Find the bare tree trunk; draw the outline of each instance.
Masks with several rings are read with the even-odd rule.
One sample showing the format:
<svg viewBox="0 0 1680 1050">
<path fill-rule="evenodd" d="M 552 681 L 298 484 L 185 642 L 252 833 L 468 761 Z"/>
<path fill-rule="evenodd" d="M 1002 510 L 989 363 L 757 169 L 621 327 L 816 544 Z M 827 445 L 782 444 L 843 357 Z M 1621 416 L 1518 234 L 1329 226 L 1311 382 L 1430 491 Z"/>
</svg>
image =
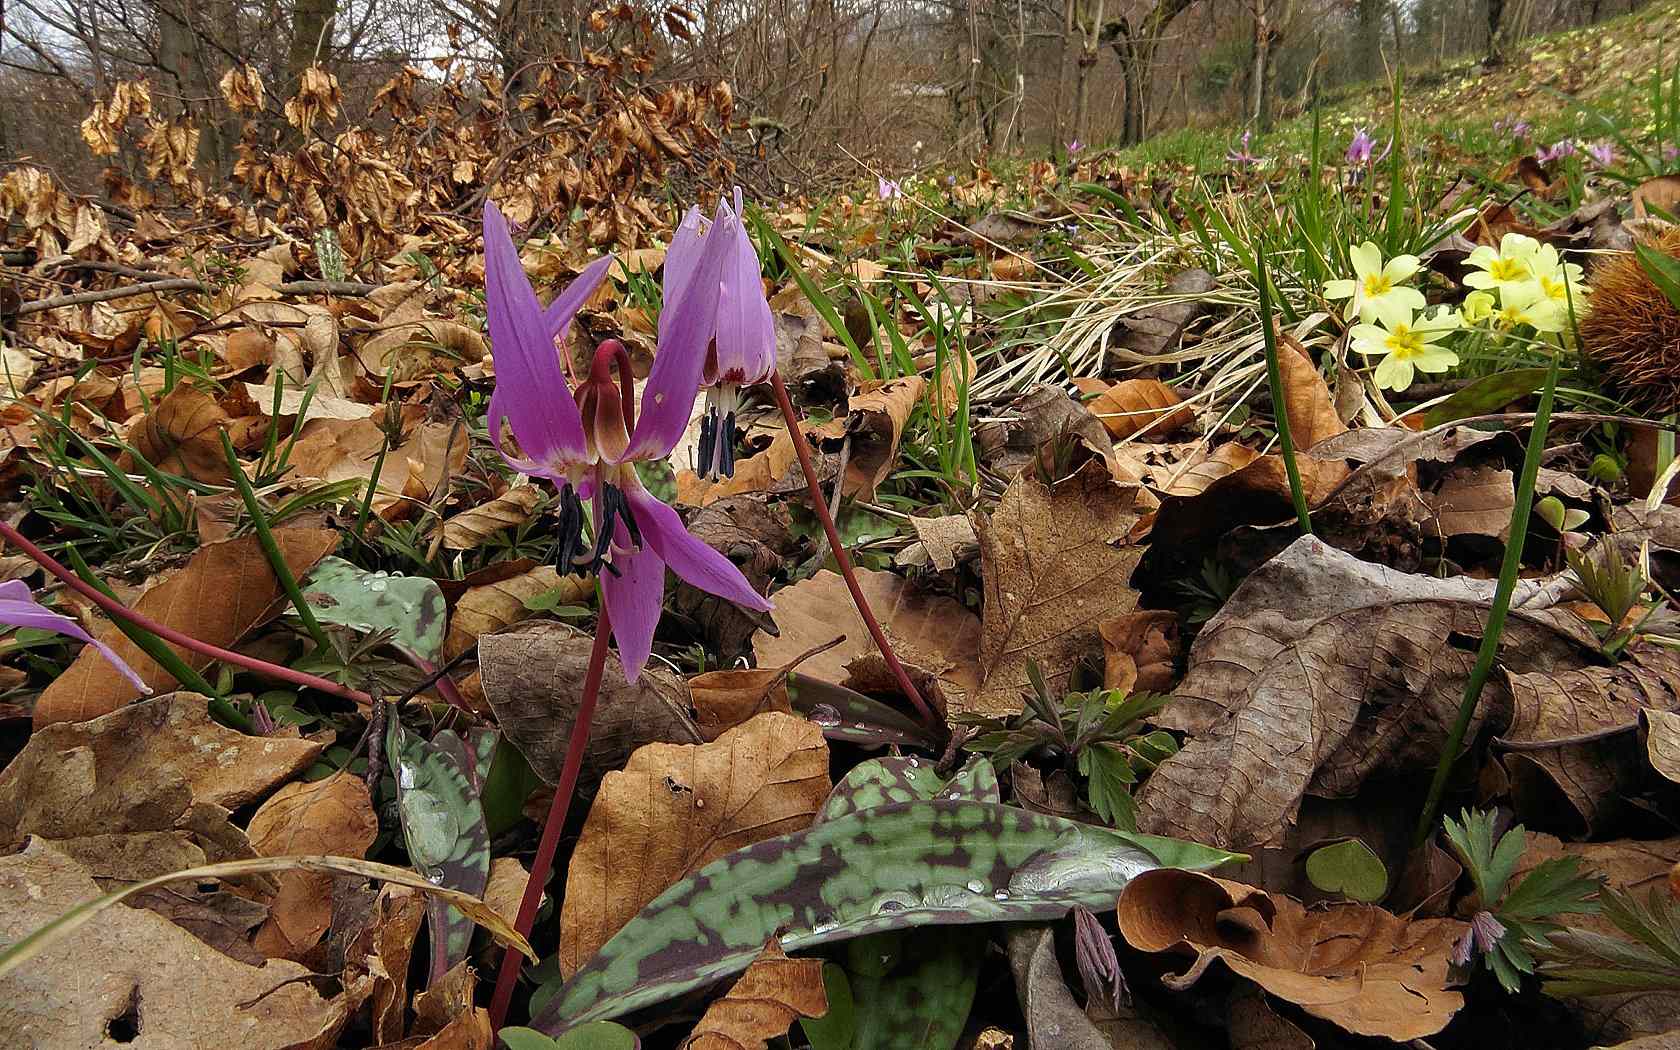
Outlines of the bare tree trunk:
<svg viewBox="0 0 1680 1050">
<path fill-rule="evenodd" d="M 297 82 L 306 68 L 324 60 L 330 51 L 337 10 L 336 0 L 294 0 L 291 23 L 291 34 L 286 63 L 287 88 Z"/>
<path fill-rule="evenodd" d="M 1251 75 L 1249 116 L 1263 131 L 1266 123 L 1266 92 L 1267 64 L 1270 36 L 1267 18 L 1267 0 L 1255 0 L 1253 11 L 1254 19 L 1253 42 L 1253 61 Z"/>
<path fill-rule="evenodd" d="M 1089 113 L 1090 73 L 1096 63 L 1104 14 L 1104 0 L 1096 0 L 1094 15 L 1090 20 L 1081 19 L 1079 25 L 1081 36 L 1081 47 L 1076 74 L 1075 111 L 1073 133 L 1074 138 L 1083 142 L 1089 135 Z"/>
</svg>

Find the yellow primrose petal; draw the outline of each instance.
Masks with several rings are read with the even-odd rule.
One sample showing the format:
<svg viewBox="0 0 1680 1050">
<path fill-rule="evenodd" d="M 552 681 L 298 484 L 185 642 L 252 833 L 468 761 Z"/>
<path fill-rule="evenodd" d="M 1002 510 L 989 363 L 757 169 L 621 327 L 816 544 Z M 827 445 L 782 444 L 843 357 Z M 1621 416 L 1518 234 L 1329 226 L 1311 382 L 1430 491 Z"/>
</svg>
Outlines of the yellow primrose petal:
<svg viewBox="0 0 1680 1050">
<path fill-rule="evenodd" d="M 1366 302 L 1362 319 L 1378 323 L 1391 330 L 1401 326 L 1409 326 L 1412 322 L 1415 310 L 1424 306 L 1421 294 L 1411 289 L 1397 289 L 1392 293 Z M 1404 292 L 1410 295 L 1395 294 Z"/>
<path fill-rule="evenodd" d="M 1485 269 L 1500 256 L 1498 252 L 1490 246 L 1483 245 L 1475 248 L 1466 259 L 1467 266 Z"/>
<path fill-rule="evenodd" d="M 1322 295 L 1328 299 L 1340 299 L 1354 296 L 1358 287 L 1358 283 L 1350 279 L 1336 279 L 1326 282 Z"/>
<path fill-rule="evenodd" d="M 1421 264 L 1419 258 L 1414 255 L 1399 255 L 1390 260 L 1383 269 L 1383 275 L 1396 284 L 1407 280 L 1419 270 Z"/>
<path fill-rule="evenodd" d="M 1392 354 L 1380 362 L 1375 369 L 1374 378 L 1379 388 L 1392 390 L 1397 392 L 1407 389 L 1412 383 L 1414 372 L 1412 363 Z"/>
<path fill-rule="evenodd" d="M 1524 260 L 1533 255 L 1542 247 L 1540 242 L 1534 238 L 1520 233 L 1510 232 L 1502 235 L 1499 254 L 1508 259 Z"/>
<path fill-rule="evenodd" d="M 1429 344 L 1422 352 L 1413 355 L 1407 359 L 1418 370 L 1428 373 L 1441 373 L 1457 365 L 1459 361 L 1457 354 L 1444 348 Z"/>
<path fill-rule="evenodd" d="M 1351 248 L 1349 254 L 1356 273 L 1362 278 L 1382 274 L 1383 265 L 1380 250 L 1373 242 L 1367 241 L 1359 245 Z"/>
</svg>

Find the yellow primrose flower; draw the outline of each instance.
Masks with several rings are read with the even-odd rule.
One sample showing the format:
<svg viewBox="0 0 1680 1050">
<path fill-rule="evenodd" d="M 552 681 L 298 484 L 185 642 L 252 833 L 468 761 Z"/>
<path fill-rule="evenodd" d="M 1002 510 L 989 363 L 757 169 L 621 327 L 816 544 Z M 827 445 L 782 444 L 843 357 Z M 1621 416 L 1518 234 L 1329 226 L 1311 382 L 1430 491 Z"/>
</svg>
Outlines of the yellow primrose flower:
<svg viewBox="0 0 1680 1050">
<path fill-rule="evenodd" d="M 1515 233 L 1508 233 L 1503 236 L 1498 251 L 1487 245 L 1477 247 L 1467 258 L 1466 263 L 1477 270 L 1464 277 L 1464 285 L 1477 289 L 1500 288 L 1530 280 L 1534 274 L 1533 262 L 1541 246 L 1534 238 Z"/>
<path fill-rule="evenodd" d="M 1497 307 L 1495 296 L 1490 292 L 1479 290 L 1468 293 L 1462 304 L 1462 318 L 1466 324 L 1478 324 L 1492 317 Z"/>
<path fill-rule="evenodd" d="M 1537 279 L 1503 287 L 1500 293 L 1500 309 L 1494 316 L 1495 326 L 1503 330 L 1509 330 L 1520 325 L 1527 325 L 1542 333 L 1555 333 L 1564 331 L 1568 326 L 1568 302 L 1553 299 L 1548 288 L 1548 279 Z M 1560 279 L 1550 283 L 1560 295 L 1566 295 Z"/>
<path fill-rule="evenodd" d="M 1361 323 L 1350 328 L 1351 349 L 1363 354 L 1382 357 L 1375 369 L 1374 377 L 1380 388 L 1403 392 L 1413 383 L 1414 370 L 1428 373 L 1442 373 L 1458 363 L 1458 356 L 1451 350 L 1439 345 L 1439 341 L 1462 326 L 1459 314 L 1451 309 L 1415 316 L 1411 308 L 1387 306 L 1377 316 L 1376 323 Z"/>
<path fill-rule="evenodd" d="M 1425 300 L 1421 292 L 1401 285 L 1418 271 L 1421 261 L 1414 255 L 1398 255 L 1384 264 L 1379 247 L 1368 241 L 1350 249 L 1349 253 L 1356 275 L 1354 279 L 1337 279 L 1326 283 L 1323 293 L 1326 299 L 1350 299 L 1344 317 L 1351 319 L 1356 316 L 1368 323 L 1376 318 L 1380 310 L 1388 306 L 1396 306 L 1410 311 L 1424 308 Z"/>
</svg>

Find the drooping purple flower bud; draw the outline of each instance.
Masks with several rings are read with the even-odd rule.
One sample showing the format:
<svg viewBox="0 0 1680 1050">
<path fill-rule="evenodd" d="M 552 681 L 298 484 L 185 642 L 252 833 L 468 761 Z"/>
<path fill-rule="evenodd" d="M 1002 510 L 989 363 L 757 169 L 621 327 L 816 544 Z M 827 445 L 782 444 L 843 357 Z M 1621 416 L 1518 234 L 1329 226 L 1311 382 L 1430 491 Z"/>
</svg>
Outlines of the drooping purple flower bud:
<svg viewBox="0 0 1680 1050">
<path fill-rule="evenodd" d="M 1070 156 L 1078 154 L 1085 148 L 1084 145 L 1079 139 L 1075 138 L 1066 145 L 1067 152 Z"/>
<path fill-rule="evenodd" d="M 1095 1002 L 1103 1002 L 1117 1013 L 1129 999 L 1129 994 L 1111 938 L 1093 913 L 1083 906 L 1077 904 L 1074 908 L 1076 962 L 1088 999 Z"/>
</svg>

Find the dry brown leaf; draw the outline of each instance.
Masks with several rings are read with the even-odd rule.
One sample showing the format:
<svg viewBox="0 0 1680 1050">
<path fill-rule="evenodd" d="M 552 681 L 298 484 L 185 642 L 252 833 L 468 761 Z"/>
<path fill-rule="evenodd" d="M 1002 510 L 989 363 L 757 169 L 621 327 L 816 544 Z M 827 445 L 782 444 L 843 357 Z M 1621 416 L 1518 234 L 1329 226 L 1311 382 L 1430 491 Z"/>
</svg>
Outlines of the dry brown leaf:
<svg viewBox="0 0 1680 1050">
<path fill-rule="evenodd" d="M 823 1017 L 829 1008 L 822 973 L 822 959 L 788 959 L 777 938 L 771 938 L 759 955 L 721 998 L 713 1001 L 682 1046 L 683 1050 L 764 1050 L 769 1039 L 786 1034 L 797 1017 Z"/>
<path fill-rule="evenodd" d="M 1057 955 L 1053 926 L 1046 924 L 1013 924 L 1007 928 L 1007 954 L 1030 1046 L 1056 1047 L 1060 1050 L 1171 1050 L 1172 1045 L 1151 1022 L 1137 1016 L 1115 1017 L 1108 1004 L 1093 1000 L 1083 1010 L 1069 989 Z"/>
<path fill-rule="evenodd" d="M 431 499 L 447 477 L 461 471 L 470 444 L 465 430 L 457 424 L 437 422 L 418 425 L 403 441 L 388 451 L 381 465 L 379 457 L 387 437 L 377 422 L 366 417 L 357 419 L 315 418 L 301 428 L 290 461 L 297 475 L 332 482 L 354 480 L 378 486 L 373 502 L 373 511 L 388 520 L 400 519 Z"/>
<path fill-rule="evenodd" d="M 802 549 L 803 539 L 794 536 L 787 502 L 760 496 L 741 495 L 713 502 L 688 517 L 689 533 L 722 554 L 737 566 L 755 592 L 765 594 L 785 563 Z M 769 613 L 743 608 L 678 578 L 670 598 L 670 611 L 694 625 L 724 663 L 732 663 L 750 651 L 754 632 L 774 625 Z"/>
<path fill-rule="evenodd" d="M 1622 727 L 1635 728 L 1643 711 L 1680 712 L 1680 654 L 1658 646 L 1631 647 L 1626 658 L 1612 665 L 1535 671 L 1508 670 L 1506 677 L 1513 703 L 1510 724 L 1501 735 L 1504 741 L 1520 744 L 1560 741 Z M 1510 752 L 1503 757 L 1518 814 L 1529 821 L 1566 819 L 1569 831 L 1583 837 L 1621 808 L 1620 798 L 1634 792 L 1648 758 L 1635 733 L 1626 732 L 1599 739 Z"/>
<path fill-rule="evenodd" d="M 543 491 L 532 485 L 523 485 L 514 488 L 480 505 L 460 512 L 446 519 L 441 526 L 443 548 L 451 550 L 469 550 L 480 546 L 496 532 L 521 525 L 528 521 L 543 498 Z"/>
<path fill-rule="evenodd" d="M 974 663 L 981 632 L 979 619 L 952 599 L 924 592 L 902 578 L 886 571 L 856 570 L 856 576 L 865 598 L 905 667 L 938 677 L 941 690 L 955 709 L 977 686 Z M 801 663 L 800 674 L 839 685 L 851 684 L 850 665 L 876 652 L 873 640 L 857 611 L 842 576 L 825 570 L 777 593 L 773 616 L 780 636 L 759 635 L 753 648 L 760 666 L 784 666 L 810 650 L 843 636 L 846 641 Z"/>
<path fill-rule="evenodd" d="M 793 713 L 787 687 L 787 675 L 806 660 L 829 647 L 832 643 L 825 643 L 781 666 L 770 668 L 733 669 L 701 673 L 688 680 L 689 697 L 695 712 L 695 720 L 705 741 L 714 741 L 723 733 L 766 711 Z"/>
<path fill-rule="evenodd" d="M 160 400 L 128 429 L 128 440 L 146 461 L 161 470 L 209 483 L 224 484 L 231 478 L 220 435 L 225 429 L 236 448 L 245 448 L 252 434 L 259 434 L 268 426 L 267 418 L 256 418 L 260 409 L 240 385 L 218 399 L 189 384 L 181 384 Z"/>
<path fill-rule="evenodd" d="M 1194 496 L 1204 491 L 1216 481 L 1249 465 L 1261 457 L 1260 453 L 1244 445 L 1232 442 L 1224 444 L 1197 458 L 1173 476 L 1163 490 L 1166 494 L 1184 497 Z"/>
<path fill-rule="evenodd" d="M 1226 1024 L 1231 1050 L 1314 1050 L 1315 1042 L 1293 1022 L 1273 1009 L 1264 994 L 1257 989 L 1250 987 L 1232 994 L 1227 1003 Z"/>
<path fill-rule="evenodd" d="M 1513 471 L 1486 466 L 1467 467 L 1454 468 L 1444 477 L 1433 495 L 1425 496 L 1425 501 L 1435 513 L 1440 537 L 1447 538 L 1462 535 L 1486 536 L 1504 540 L 1509 535 L 1510 519 L 1515 500 Z"/>
<path fill-rule="evenodd" d="M 1680 215 L 1680 175 L 1669 174 L 1649 179 L 1634 188 L 1630 196 L 1634 219 L 1645 218 L 1657 208 L 1671 215 Z"/>
<path fill-rule="evenodd" d="M 1182 750 L 1158 766 L 1139 792 L 1139 829 L 1230 847 L 1276 845 L 1306 792 L 1334 797 L 1352 794 L 1375 772 L 1413 773 L 1436 763 L 1474 660 L 1475 644 L 1446 644 L 1447 639 L 1479 637 L 1495 582 L 1405 574 L 1365 562 L 1305 536 L 1250 576 L 1198 636 L 1173 703 L 1155 717 L 1161 725 L 1193 734 Z M 1546 673 L 1578 664 L 1596 640 L 1585 624 L 1567 613 L 1535 610 L 1522 604 L 1538 585 L 1522 583 L 1508 623 L 1502 657 L 1514 671 Z M 1484 693 L 1470 739 L 1481 725 L 1504 725 L 1511 709 L 1510 692 L 1496 681 Z"/>
<path fill-rule="evenodd" d="M 178 692 L 133 704 L 93 721 L 54 724 L 35 731 L 21 753 L 0 772 L 0 849 L 17 845 L 25 835 L 56 839 L 175 829 L 194 805 L 230 810 L 250 804 L 309 766 L 325 745 L 280 735 L 249 737 L 210 720 L 206 698 Z"/>
<path fill-rule="evenodd" d="M 818 726 L 792 715 L 765 712 L 707 745 L 650 744 L 635 751 L 625 768 L 604 777 L 570 862 L 560 920 L 559 963 L 568 977 L 645 905 L 671 885 L 732 850 L 807 827 L 829 791 L 828 749 Z"/>
<path fill-rule="evenodd" d="M 1529 831 L 1526 838 L 1526 848 L 1513 873 L 1513 884 L 1534 868 L 1548 860 L 1573 857 L 1580 861 L 1583 869 L 1603 877 L 1607 888 L 1633 894 L 1643 900 L 1652 890 L 1663 888 L 1674 865 L 1680 861 L 1680 836 L 1654 840 L 1622 840 L 1603 842 L 1566 842 L 1552 835 Z M 1612 921 L 1602 913 L 1581 913 L 1570 916 L 1569 926 L 1612 936 L 1622 935 Z"/>
<path fill-rule="evenodd" d="M 355 987 L 370 1002 L 373 1034 L 376 1043 L 385 1043 L 402 1037 L 408 1004 L 407 987 L 410 964 L 418 932 L 426 915 L 425 898 L 414 889 L 395 885 L 382 886 L 346 951 L 346 968 L 343 982 L 347 988 Z"/>
<path fill-rule="evenodd" d="M 451 661 L 469 649 L 484 636 L 501 630 L 535 614 L 524 604 L 529 600 L 557 589 L 562 590 L 559 605 L 583 605 L 589 602 L 593 592 L 593 579 L 571 574 L 562 577 L 553 566 L 542 565 L 510 577 L 472 587 L 455 603 L 444 645 L 444 657 Z"/>
<path fill-rule="evenodd" d="M 1123 362 L 1157 366 L 1162 356 L 1177 350 L 1185 329 L 1209 308 L 1208 299 L 1199 298 L 1215 291 L 1218 282 L 1206 271 L 1196 267 L 1174 275 L 1164 286 L 1164 292 L 1169 295 L 1189 297 L 1145 307 L 1118 319 L 1110 352 Z"/>
<path fill-rule="evenodd" d="M 953 571 L 960 560 L 968 560 L 979 553 L 979 540 L 971 518 L 965 514 L 928 517 L 912 516 L 910 523 L 918 538 L 895 558 L 895 563 L 902 567 L 931 567 L 939 571 Z"/>
<path fill-rule="evenodd" d="M 510 857 L 497 857 L 492 859 L 491 868 L 483 899 L 488 906 L 512 925 L 517 917 L 517 912 L 529 879 L 529 872 L 517 859 Z"/>
<path fill-rule="evenodd" d="M 1646 754 L 1652 768 L 1668 780 L 1680 784 L 1680 713 L 1647 709 L 1641 714 L 1645 730 Z"/>
<path fill-rule="evenodd" d="M 45 950 L 38 958 L 0 978 L 0 1030 L 28 1045 L 44 1047 L 107 1047 L 117 1045 L 112 1029 L 134 1033 L 120 1044 L 138 1050 L 176 1050 L 186 1047 L 238 1045 L 243 1050 L 285 1050 L 297 1046 L 331 1045 L 346 1017 L 342 1003 L 326 1001 L 313 989 L 308 968 L 279 959 L 257 968 L 208 949 L 195 937 L 147 910 L 113 906 Z M 83 869 L 42 839 L 35 839 L 20 853 L 0 858 L 0 948 L 8 947 L 78 905 L 99 896 L 99 888 Z"/>
<path fill-rule="evenodd" d="M 1104 653 L 1104 688 L 1130 691 L 1170 692 L 1176 677 L 1176 659 L 1179 648 L 1179 619 L 1172 610 L 1141 610 L 1100 622 L 1098 626 Z"/>
<path fill-rule="evenodd" d="M 537 774 L 547 783 L 557 783 L 576 717 L 593 637 L 563 624 L 544 621 L 480 639 L 479 661 L 484 693 L 508 739 L 516 745 Z M 653 665 L 634 682 L 627 682 L 616 654 L 609 653 L 580 779 L 585 790 L 608 770 L 620 768 L 636 749 L 655 742 L 698 743 L 702 737 L 689 716 L 686 691 L 680 678 Z"/>
<path fill-rule="evenodd" d="M 895 468 L 900 439 L 918 400 L 922 397 L 928 385 L 918 376 L 910 376 L 886 381 L 865 381 L 849 399 L 846 431 L 852 443 L 845 474 L 844 495 L 867 501 L 874 500 L 877 488 Z"/>
<path fill-rule="evenodd" d="M 1156 379 L 1130 379 L 1114 384 L 1086 405 L 1091 413 L 1102 422 L 1112 437 L 1118 440 L 1146 431 L 1146 440 L 1158 442 L 1194 424 L 1195 415 L 1191 408 L 1182 405 L 1182 399 L 1172 387 Z"/>
<path fill-rule="evenodd" d="M 1194 959 L 1185 974 L 1163 976 L 1164 985 L 1177 991 L 1192 987 L 1215 960 L 1269 992 L 1354 1034 L 1404 1041 L 1427 1037 L 1443 1029 L 1463 1003 L 1463 995 L 1448 988 L 1449 955 L 1466 924 L 1446 919 L 1407 920 L 1371 905 L 1343 904 L 1310 911 L 1295 900 L 1193 872 L 1158 868 L 1135 876 L 1120 896 L 1117 913 L 1121 934 L 1132 947 L 1149 952 L 1172 952 Z"/>
<path fill-rule="evenodd" d="M 1140 481 L 1137 472 L 1120 461 L 1107 430 L 1085 406 L 1073 400 L 1060 387 L 1045 385 L 1034 388 L 1010 405 L 1005 419 L 976 425 L 975 435 L 985 461 L 1000 474 L 1010 478 L 1033 462 L 1044 462 L 1048 450 L 1072 442 L 1085 456 L 1100 457 L 1114 478 L 1124 481 Z M 1068 465 L 1071 469 L 1083 464 L 1076 461 Z"/>
<path fill-rule="evenodd" d="M 284 608 L 284 594 L 255 536 L 249 536 L 203 546 L 180 568 L 146 591 L 132 606 L 136 611 L 199 640 L 227 648 Z M 108 713 L 139 696 L 139 690 L 92 646 L 87 646 L 64 672 L 42 693 L 33 717 L 36 727 L 64 721 L 82 721 Z M 294 576 L 302 576 L 338 544 L 338 532 L 314 529 L 278 529 L 272 534 Z M 98 633 L 156 692 L 176 686 L 175 679 L 113 626 Z M 213 662 L 209 656 L 170 646 L 190 666 L 201 670 Z"/>
<path fill-rule="evenodd" d="M 299 782 L 287 785 L 259 807 L 246 830 L 253 848 L 263 856 L 318 855 L 364 857 L 378 835 L 378 821 L 362 778 L 346 771 L 316 782 Z M 329 928 L 333 908 L 332 875 L 295 871 L 279 874 L 280 891 L 271 903 L 271 915 L 253 942 L 267 956 L 299 960 L 316 945 Z"/>
<path fill-rule="evenodd" d="M 1101 465 L 1092 460 L 1071 477 L 1049 486 L 1027 472 L 1010 483 L 994 514 L 980 521 L 984 599 L 978 688 L 971 697 L 953 700 L 953 713 L 995 716 L 1018 712 L 1029 687 L 1028 664 L 1036 661 L 1052 691 L 1064 689 L 1077 664 L 1100 653 L 1097 624 L 1134 610 L 1139 596 L 1128 581 L 1143 552 L 1129 538 L 1139 519 L 1134 502 L 1138 489 L 1118 487 Z"/>
</svg>

